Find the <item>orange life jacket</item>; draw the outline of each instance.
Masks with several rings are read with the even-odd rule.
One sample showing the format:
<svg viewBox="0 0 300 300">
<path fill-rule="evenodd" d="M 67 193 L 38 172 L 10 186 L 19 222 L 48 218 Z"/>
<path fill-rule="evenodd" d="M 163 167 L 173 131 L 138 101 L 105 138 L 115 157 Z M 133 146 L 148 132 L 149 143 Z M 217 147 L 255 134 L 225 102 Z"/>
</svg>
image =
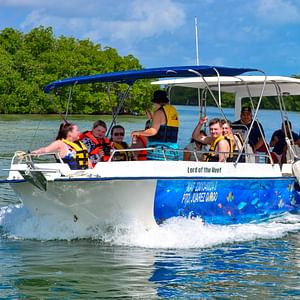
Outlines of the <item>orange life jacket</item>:
<svg viewBox="0 0 300 300">
<path fill-rule="evenodd" d="M 104 154 L 101 158 L 101 161 L 108 161 L 110 157 L 110 151 L 112 148 L 112 144 L 110 141 L 107 137 L 100 138 L 96 138 L 92 133 L 92 131 L 84 131 L 86 132 L 81 133 L 80 138 L 81 140 L 85 138 L 89 138 L 93 143 L 95 146 L 95 148 L 89 152 L 90 157 L 91 156 L 97 154 L 102 151 L 104 152 Z"/>
</svg>

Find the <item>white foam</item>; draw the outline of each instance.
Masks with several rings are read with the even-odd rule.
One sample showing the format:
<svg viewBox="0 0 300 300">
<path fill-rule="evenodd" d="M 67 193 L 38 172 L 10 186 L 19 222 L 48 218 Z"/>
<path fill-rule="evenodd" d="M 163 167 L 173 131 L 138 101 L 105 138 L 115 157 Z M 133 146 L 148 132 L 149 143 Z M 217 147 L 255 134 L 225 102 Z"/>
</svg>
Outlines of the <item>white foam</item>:
<svg viewBox="0 0 300 300">
<path fill-rule="evenodd" d="M 199 219 L 194 220 L 182 218 L 174 218 L 162 225 L 147 231 L 141 227 L 134 227 L 127 231 L 127 234 L 123 234 L 124 230 L 116 230 L 113 235 L 108 238 L 113 238 L 113 240 L 106 240 L 115 244 L 153 248 L 206 248 L 215 246 L 220 244 L 254 240 L 257 239 L 268 239 L 279 238 L 290 232 L 300 231 L 300 215 L 296 216 L 287 214 L 284 219 L 256 224 L 221 225 L 213 225 L 205 224 Z"/>
<path fill-rule="evenodd" d="M 0 225 L 3 229 L 4 235 L 9 238 L 20 239 L 54 240 L 55 239 L 70 240 L 78 238 L 86 238 L 86 231 L 81 229 L 76 223 L 56 218 L 53 216 L 45 216 L 41 217 L 32 215 L 28 210 L 21 205 L 11 205 L 6 207 L 2 207 L 0 210 Z"/>
<path fill-rule="evenodd" d="M 49 240 L 58 239 L 69 240 L 80 238 L 98 239 L 106 243 L 117 245 L 121 245 L 152 248 L 206 248 L 226 243 L 230 243 L 260 239 L 268 239 L 279 238 L 290 232 L 295 232 L 300 230 L 300 215 L 287 214 L 272 220 L 266 222 L 255 224 L 219 225 L 214 225 L 204 224 L 201 219 L 173 218 L 161 225 L 148 230 L 144 228 L 139 224 L 135 223 L 128 225 L 121 225 L 107 224 L 93 228 L 85 229 L 80 228 L 77 223 L 59 220 L 52 217 L 46 217 L 40 218 L 36 216 L 32 216 L 24 207 L 19 205 L 15 206 L 2 207 L 0 210 L 0 223 L 7 238 Z"/>
</svg>

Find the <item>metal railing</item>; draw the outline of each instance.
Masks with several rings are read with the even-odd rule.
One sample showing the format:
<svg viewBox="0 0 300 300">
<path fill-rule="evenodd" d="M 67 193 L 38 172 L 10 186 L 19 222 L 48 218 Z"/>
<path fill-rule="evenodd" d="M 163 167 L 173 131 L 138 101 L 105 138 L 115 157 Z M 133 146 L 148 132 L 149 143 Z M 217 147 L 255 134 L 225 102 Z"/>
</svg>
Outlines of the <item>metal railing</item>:
<svg viewBox="0 0 300 300">
<path fill-rule="evenodd" d="M 129 152 L 133 154 L 133 160 L 137 160 L 134 153 L 138 154 L 141 151 L 145 151 L 149 152 L 154 151 L 163 157 L 159 160 L 168 161 L 184 161 L 183 156 L 184 153 L 190 153 L 193 157 L 192 161 L 201 162 L 205 162 L 206 161 L 205 157 L 210 153 L 215 155 L 224 154 L 228 158 L 223 162 L 248 163 L 267 163 L 271 162 L 269 155 L 267 153 L 235 152 L 218 152 L 206 150 L 199 151 L 183 149 L 157 148 L 153 147 L 148 147 L 144 148 L 112 149 L 108 162 L 115 162 L 121 160 L 114 160 L 115 156 L 120 153 L 124 152 Z M 58 153 L 46 153 L 37 155 L 20 151 L 17 151 L 12 159 L 12 164 L 33 163 L 33 159 L 35 163 L 50 163 L 54 162 L 59 163 L 64 163 L 62 159 Z M 177 159 L 169 159 L 167 154 L 171 151 L 177 154 Z M 240 156 L 239 161 L 236 161 L 239 154 Z"/>
</svg>

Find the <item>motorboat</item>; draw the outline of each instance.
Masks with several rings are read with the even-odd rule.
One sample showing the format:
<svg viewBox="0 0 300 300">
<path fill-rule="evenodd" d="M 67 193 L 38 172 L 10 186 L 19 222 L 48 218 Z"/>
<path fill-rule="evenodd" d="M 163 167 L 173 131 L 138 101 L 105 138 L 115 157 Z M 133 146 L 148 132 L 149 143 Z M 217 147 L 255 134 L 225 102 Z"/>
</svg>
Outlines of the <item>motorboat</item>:
<svg viewBox="0 0 300 300">
<path fill-rule="evenodd" d="M 12 159 L 8 177 L 5 182 L 9 183 L 25 207 L 33 214 L 67 220 L 83 228 L 90 228 L 103 224 L 137 222 L 149 229 L 171 218 L 181 217 L 188 218 L 201 218 L 204 222 L 216 224 L 230 224 L 261 221 L 286 212 L 298 212 L 300 205 L 299 185 L 300 175 L 299 155 L 293 141 L 287 141 L 290 155 L 287 164 L 275 164 L 268 150 L 263 160 L 258 160 L 257 155 L 247 148 L 249 133 L 245 136 L 243 148 L 235 161 L 221 162 L 187 161 L 180 159 L 183 149 L 177 149 L 179 160 L 168 160 L 166 155 L 165 160 L 119 161 L 98 162 L 93 169 L 81 170 L 72 170 L 61 160 L 57 160 L 57 154 L 51 153 L 44 159 L 22 151 L 17 151 Z M 67 86 L 76 87 L 82 84 L 105 83 L 126 83 L 129 87 L 140 79 L 153 79 L 152 84 L 167 86 L 169 90 L 176 86 L 195 88 L 203 95 L 211 94 L 222 114 L 222 92 L 234 94 L 236 116 L 239 115 L 242 99 L 246 97 L 250 99 L 254 109 L 253 121 L 257 119 L 257 113 L 265 96 L 276 96 L 282 109 L 283 121 L 288 117 L 284 109 L 284 95 L 300 95 L 300 80 L 295 78 L 260 75 L 241 75 L 250 72 L 257 74 L 259 70 L 247 68 L 231 68 L 211 66 L 181 66 L 127 71 L 67 78 L 50 83 L 44 88 L 44 92 L 50 95 L 56 90 Z M 251 98 L 258 98 L 256 106 Z M 148 147 L 143 150 L 154 151 Z M 112 159 L 115 151 L 111 152 Z M 141 149 L 129 149 L 135 151 Z M 56 158 L 52 160 L 48 156 Z"/>
</svg>

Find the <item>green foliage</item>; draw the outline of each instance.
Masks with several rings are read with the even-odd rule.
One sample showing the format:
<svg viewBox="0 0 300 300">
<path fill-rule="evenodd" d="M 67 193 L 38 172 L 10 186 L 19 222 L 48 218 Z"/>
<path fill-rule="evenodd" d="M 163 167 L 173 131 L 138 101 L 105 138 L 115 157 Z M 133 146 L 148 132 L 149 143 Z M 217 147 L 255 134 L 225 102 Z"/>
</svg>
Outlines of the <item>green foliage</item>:
<svg viewBox="0 0 300 300">
<path fill-rule="evenodd" d="M 197 89 L 192 88 L 174 87 L 171 91 L 172 104 L 189 105 L 198 105 L 198 93 Z M 300 96 L 284 96 L 284 102 L 286 110 L 291 111 L 300 111 Z M 277 97 L 263 97 L 260 107 L 262 109 L 280 109 L 279 103 Z M 222 93 L 221 95 L 222 103 L 222 107 L 234 107 L 234 95 L 227 93 Z M 207 106 L 216 106 L 215 101 L 212 96 L 208 93 L 206 99 Z M 243 101 L 243 105 L 250 105 L 250 100 L 246 98 Z M 253 100 L 255 108 L 259 98 L 254 98 Z M 217 93 L 214 93 L 216 99 L 218 99 Z M 295 76 L 293 77 L 300 78 L 300 76 Z M 200 89 L 200 96 L 202 92 Z"/>
<path fill-rule="evenodd" d="M 142 69 L 138 59 L 132 55 L 120 56 L 115 48 L 107 47 L 102 49 L 101 45 L 92 43 L 89 39 L 81 40 L 63 36 L 55 37 L 52 28 L 39 26 L 26 34 L 11 28 L 6 28 L 0 31 L 0 113 L 53 113 L 57 112 L 55 107 L 43 92 L 43 88 L 52 81 L 68 77 L 127 70 Z M 74 114 L 88 114 L 109 113 L 116 108 L 120 101 L 122 95 L 126 90 L 128 86 L 113 84 L 76 85 L 73 92 L 69 111 Z M 122 112 L 127 113 L 143 113 L 144 109 L 149 109 L 151 105 L 151 99 L 153 92 L 157 87 L 151 86 L 148 80 L 140 80 L 131 87 Z M 171 94 L 172 104 L 198 105 L 198 93 L 196 89 L 180 88 L 172 88 Z M 61 112 L 65 111 L 69 95 L 70 87 L 65 87 L 53 94 L 53 100 Z M 288 110 L 300 111 L 300 96 L 287 96 L 284 101 Z M 262 101 L 262 108 L 273 109 L 279 108 L 277 99 L 271 97 Z M 222 93 L 222 107 L 232 107 L 234 102 L 233 95 Z M 208 94 L 207 99 L 207 105 L 215 105 L 213 98 Z M 111 91 L 108 96 L 107 90 Z"/>
<path fill-rule="evenodd" d="M 132 55 L 120 56 L 115 48 L 107 47 L 102 50 L 101 45 L 93 43 L 89 40 L 78 40 L 72 37 L 55 37 L 51 27 L 46 28 L 41 26 L 25 34 L 11 28 L 7 28 L 0 31 L 0 113 L 56 113 L 56 108 L 44 93 L 43 89 L 49 82 L 68 77 L 127 70 L 138 69 L 142 68 L 137 58 Z M 120 100 L 120 96 L 126 89 L 126 85 L 115 85 L 94 84 L 76 86 L 73 91 L 69 112 L 79 114 L 109 113 L 116 108 Z M 131 88 L 129 95 L 129 100 L 126 100 L 123 112 L 132 113 L 130 112 L 142 113 L 144 108 L 149 108 L 152 93 L 155 88 L 150 85 L 149 81 L 140 81 Z M 53 94 L 53 101 L 62 113 L 66 110 L 70 87 L 66 87 Z M 111 90 L 108 97 L 107 90 Z"/>
</svg>

